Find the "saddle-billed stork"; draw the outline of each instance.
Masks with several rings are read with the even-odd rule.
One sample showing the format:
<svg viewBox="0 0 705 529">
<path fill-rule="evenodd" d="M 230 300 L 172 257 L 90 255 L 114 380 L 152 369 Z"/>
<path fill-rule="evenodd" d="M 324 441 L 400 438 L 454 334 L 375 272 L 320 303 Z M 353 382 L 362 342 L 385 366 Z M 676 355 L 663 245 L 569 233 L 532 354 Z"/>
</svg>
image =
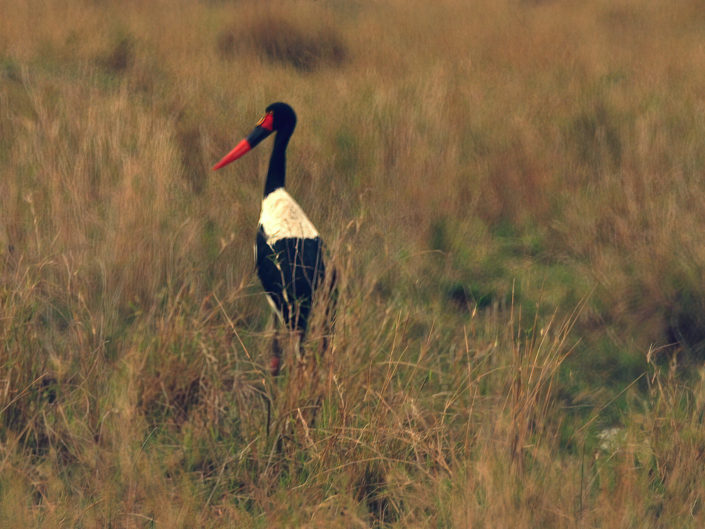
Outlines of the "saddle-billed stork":
<svg viewBox="0 0 705 529">
<path fill-rule="evenodd" d="M 325 270 L 323 255 L 324 246 L 317 230 L 299 205 L 285 189 L 286 149 L 297 122 L 295 111 L 287 103 L 277 102 L 268 106 L 265 113 L 252 132 L 214 166 L 212 170 L 217 170 L 243 156 L 271 134 L 276 133 L 265 184 L 255 248 L 257 273 L 277 319 L 296 335 L 297 356 L 306 331 L 315 291 L 324 282 Z M 271 374 L 278 375 L 281 364 L 281 350 L 275 336 L 270 366 Z"/>
</svg>

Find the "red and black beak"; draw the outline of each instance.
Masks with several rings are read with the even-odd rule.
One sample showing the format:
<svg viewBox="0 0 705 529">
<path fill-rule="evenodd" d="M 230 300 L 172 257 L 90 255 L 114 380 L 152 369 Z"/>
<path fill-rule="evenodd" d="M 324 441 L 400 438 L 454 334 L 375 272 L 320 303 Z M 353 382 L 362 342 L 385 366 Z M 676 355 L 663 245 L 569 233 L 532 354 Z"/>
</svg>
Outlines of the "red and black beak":
<svg viewBox="0 0 705 529">
<path fill-rule="evenodd" d="M 247 138 L 240 141 L 235 148 L 220 160 L 217 164 L 213 166 L 213 170 L 217 170 L 241 157 L 259 144 L 263 140 L 271 134 L 274 130 L 273 114 L 269 112 L 259 122 Z"/>
</svg>

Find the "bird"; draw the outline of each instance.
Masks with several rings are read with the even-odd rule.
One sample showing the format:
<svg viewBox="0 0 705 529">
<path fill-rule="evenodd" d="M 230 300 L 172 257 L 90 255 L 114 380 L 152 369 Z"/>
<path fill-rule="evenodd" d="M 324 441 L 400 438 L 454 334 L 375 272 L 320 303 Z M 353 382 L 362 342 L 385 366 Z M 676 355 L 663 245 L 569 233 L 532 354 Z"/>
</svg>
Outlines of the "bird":
<svg viewBox="0 0 705 529">
<path fill-rule="evenodd" d="M 270 135 L 275 134 L 274 142 L 264 186 L 264 191 L 255 244 L 255 258 L 257 274 L 274 313 L 274 320 L 294 334 L 296 354 L 301 357 L 300 347 L 306 333 L 315 292 L 324 284 L 326 269 L 324 258 L 324 244 L 319 233 L 302 208 L 285 189 L 286 175 L 286 150 L 297 123 L 297 116 L 291 106 L 281 101 L 266 106 L 265 113 L 248 136 L 240 142 L 214 166 L 212 170 L 218 170 L 243 156 Z M 282 365 L 282 353 L 275 333 L 269 367 L 272 376 L 278 375 Z M 324 352 L 328 341 L 324 340 Z"/>
</svg>

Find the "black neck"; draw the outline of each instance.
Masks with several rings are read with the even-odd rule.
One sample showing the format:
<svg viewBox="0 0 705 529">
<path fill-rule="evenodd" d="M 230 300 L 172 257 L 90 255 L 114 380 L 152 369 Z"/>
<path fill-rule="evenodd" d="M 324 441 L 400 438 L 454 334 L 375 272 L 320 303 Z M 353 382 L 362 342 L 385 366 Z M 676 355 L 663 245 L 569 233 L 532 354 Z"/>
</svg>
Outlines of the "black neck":
<svg viewBox="0 0 705 529">
<path fill-rule="evenodd" d="M 264 195 L 265 197 L 276 189 L 283 188 L 285 184 L 286 160 L 286 149 L 290 138 L 293 131 L 279 130 L 276 134 L 265 184 Z"/>
</svg>

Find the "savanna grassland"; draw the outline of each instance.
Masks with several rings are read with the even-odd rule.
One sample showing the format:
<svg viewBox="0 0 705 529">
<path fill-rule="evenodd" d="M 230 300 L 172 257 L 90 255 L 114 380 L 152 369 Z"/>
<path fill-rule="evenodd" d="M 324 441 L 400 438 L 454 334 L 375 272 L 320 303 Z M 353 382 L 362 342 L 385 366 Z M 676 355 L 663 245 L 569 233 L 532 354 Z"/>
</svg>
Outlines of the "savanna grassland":
<svg viewBox="0 0 705 529">
<path fill-rule="evenodd" d="M 565 528 L 702 528 L 705 522 L 705 14 L 698 1 L 332 0 L 225 1 L 0 0 L 0 526 L 10 528 L 247 528 L 460 527 Z M 305 366 L 290 362 L 277 380 L 267 374 L 271 315 L 253 270 L 252 248 L 271 140 L 218 174 L 209 168 L 250 131 L 268 103 L 289 101 L 300 118 L 288 152 L 288 187 L 324 236 L 341 281 L 336 326 L 329 353 L 320 356 L 323 326 L 313 321 Z"/>
</svg>

